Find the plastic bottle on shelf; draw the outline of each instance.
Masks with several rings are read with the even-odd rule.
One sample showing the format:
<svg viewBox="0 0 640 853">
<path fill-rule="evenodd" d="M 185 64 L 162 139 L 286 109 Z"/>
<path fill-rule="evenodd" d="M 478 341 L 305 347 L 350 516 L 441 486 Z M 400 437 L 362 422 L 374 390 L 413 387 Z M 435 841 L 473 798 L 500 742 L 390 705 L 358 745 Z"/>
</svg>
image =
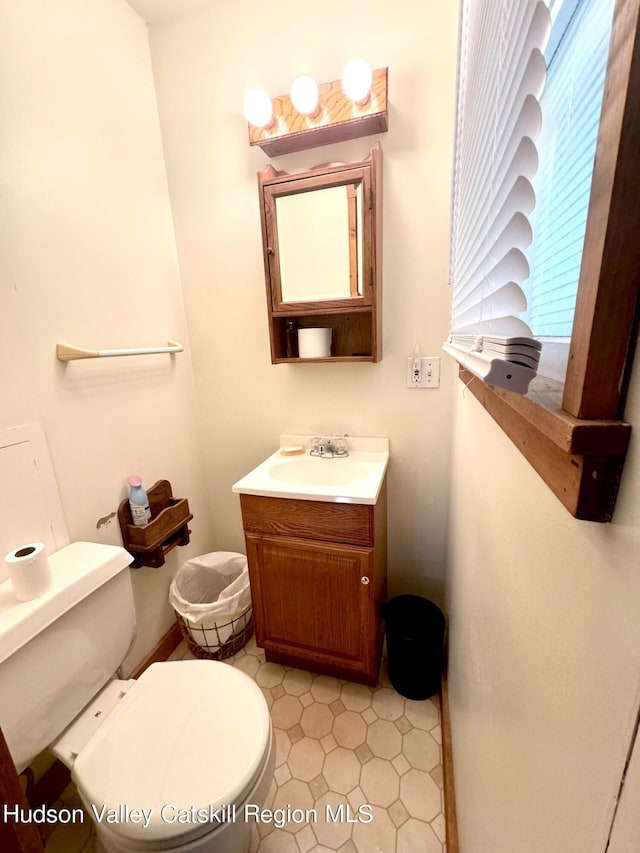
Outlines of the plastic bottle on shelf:
<svg viewBox="0 0 640 853">
<path fill-rule="evenodd" d="M 127 478 L 127 482 L 130 488 L 129 502 L 133 523 L 136 526 L 146 525 L 151 520 L 151 513 L 147 494 L 142 485 L 142 480 L 138 475 L 133 475 Z"/>
</svg>

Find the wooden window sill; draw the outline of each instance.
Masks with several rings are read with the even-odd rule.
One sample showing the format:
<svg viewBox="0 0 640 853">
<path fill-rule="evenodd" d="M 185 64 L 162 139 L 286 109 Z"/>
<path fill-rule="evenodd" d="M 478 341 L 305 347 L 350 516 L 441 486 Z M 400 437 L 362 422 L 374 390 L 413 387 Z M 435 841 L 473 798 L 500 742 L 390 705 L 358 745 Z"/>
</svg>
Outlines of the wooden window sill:
<svg viewBox="0 0 640 853">
<path fill-rule="evenodd" d="M 458 376 L 509 437 L 571 514 L 579 519 L 608 523 L 611 519 L 631 431 L 631 425 L 619 420 L 589 420 L 576 418 L 562 409 L 562 384 L 538 376 L 525 397 L 486 385 L 462 367 Z"/>
<path fill-rule="evenodd" d="M 488 387 L 461 368 L 461 380 L 498 423 L 572 515 L 580 519 L 602 522 L 611 521 L 631 429 L 630 425 L 618 419 L 623 411 L 625 389 L 629 378 L 637 326 L 634 321 L 640 289 L 640 241 L 636 238 L 640 229 L 640 92 L 640 0 L 616 0 L 605 88 L 571 342 L 564 388 L 551 380 L 537 379 L 526 397 Z"/>
</svg>

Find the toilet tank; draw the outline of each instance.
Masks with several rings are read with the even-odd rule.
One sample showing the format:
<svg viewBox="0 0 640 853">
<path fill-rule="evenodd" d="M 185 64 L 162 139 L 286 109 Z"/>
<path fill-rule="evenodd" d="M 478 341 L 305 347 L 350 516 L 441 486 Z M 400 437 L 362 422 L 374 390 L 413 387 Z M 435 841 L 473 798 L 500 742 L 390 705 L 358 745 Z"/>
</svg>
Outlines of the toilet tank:
<svg viewBox="0 0 640 853">
<path fill-rule="evenodd" d="M 9 580 L 0 584 L 0 725 L 19 773 L 61 733 L 80 711 L 115 673 L 129 650 L 134 636 L 135 620 L 131 582 L 128 570 L 132 558 L 122 547 L 86 542 L 74 542 L 48 556 L 53 582 L 45 594 L 31 601 L 19 602 L 15 597 Z"/>
</svg>

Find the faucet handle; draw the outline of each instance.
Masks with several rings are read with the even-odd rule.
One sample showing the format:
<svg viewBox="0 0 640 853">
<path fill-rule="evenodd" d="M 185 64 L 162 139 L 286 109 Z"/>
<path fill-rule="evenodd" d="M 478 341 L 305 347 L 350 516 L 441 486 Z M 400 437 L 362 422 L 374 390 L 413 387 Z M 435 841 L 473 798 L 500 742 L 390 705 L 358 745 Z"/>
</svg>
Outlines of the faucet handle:
<svg viewBox="0 0 640 853">
<path fill-rule="evenodd" d="M 348 451 L 346 437 L 335 437 L 332 441 L 334 448 L 334 452 L 336 456 L 348 456 Z"/>
</svg>

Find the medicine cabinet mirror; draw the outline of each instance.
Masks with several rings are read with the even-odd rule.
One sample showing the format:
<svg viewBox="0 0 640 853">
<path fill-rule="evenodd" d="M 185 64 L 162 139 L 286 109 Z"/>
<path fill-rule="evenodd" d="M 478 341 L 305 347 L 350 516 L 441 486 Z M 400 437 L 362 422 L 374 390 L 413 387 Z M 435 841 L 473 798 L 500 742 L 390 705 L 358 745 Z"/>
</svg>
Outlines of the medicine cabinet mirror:
<svg viewBox="0 0 640 853">
<path fill-rule="evenodd" d="M 332 351 L 324 360 L 377 361 L 381 357 L 379 336 L 380 320 L 379 307 L 382 185 L 381 180 L 381 149 L 378 142 L 364 161 L 348 164 L 333 164 L 296 174 L 277 172 L 271 165 L 258 174 L 266 283 L 273 362 L 300 360 L 290 338 L 298 329 L 310 326 L 329 326 L 332 330 Z"/>
<path fill-rule="evenodd" d="M 283 304 L 299 302 L 357 297 L 363 295 L 362 278 L 362 211 L 363 179 L 358 175 L 348 183 L 299 191 L 292 193 L 273 196 L 278 249 L 277 255 L 280 275 L 280 296 Z"/>
</svg>

